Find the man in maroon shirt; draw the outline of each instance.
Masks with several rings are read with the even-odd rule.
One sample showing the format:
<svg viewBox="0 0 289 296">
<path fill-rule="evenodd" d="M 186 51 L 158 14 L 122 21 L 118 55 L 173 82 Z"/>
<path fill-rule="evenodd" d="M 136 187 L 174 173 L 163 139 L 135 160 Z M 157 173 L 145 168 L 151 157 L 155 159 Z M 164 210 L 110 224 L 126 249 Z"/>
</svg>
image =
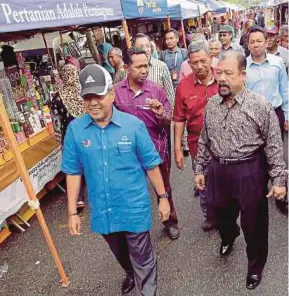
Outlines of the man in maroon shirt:
<svg viewBox="0 0 289 296">
<path fill-rule="evenodd" d="M 176 91 L 176 95 L 174 113 L 173 119 L 175 123 L 175 128 L 174 132 L 175 140 L 175 159 L 177 167 L 180 169 L 184 169 L 184 156 L 181 147 L 182 138 L 185 126 L 187 125 L 188 135 L 188 142 L 193 164 L 194 167 L 194 160 L 197 155 L 198 143 L 199 136 L 203 125 L 203 119 L 207 102 L 211 97 L 218 93 L 218 87 L 212 67 L 212 61 L 207 41 L 196 41 L 189 46 L 189 62 L 193 70 L 193 73 L 184 78 L 179 84 Z M 200 204 L 205 220 L 203 223 L 202 227 L 205 232 L 213 229 L 213 223 L 208 219 L 207 210 L 207 202 L 205 189 L 204 191 L 196 191 L 200 198 Z"/>
<path fill-rule="evenodd" d="M 149 71 L 149 62 L 145 52 L 141 49 L 132 48 L 127 51 L 127 59 L 126 63 L 128 68 L 128 77 L 119 83 L 115 88 L 115 106 L 122 111 L 136 116 L 144 122 L 155 146 L 161 157 L 164 162 L 160 165 L 160 169 L 164 182 L 167 195 L 157 197 L 160 198 L 168 198 L 170 204 L 171 212 L 169 220 L 163 223 L 168 231 L 171 239 L 176 239 L 180 236 L 180 231 L 178 227 L 178 221 L 172 198 L 172 191 L 170 183 L 171 157 L 169 149 L 169 141 L 171 118 L 171 112 L 170 105 L 164 90 L 153 82 L 147 79 Z"/>
</svg>

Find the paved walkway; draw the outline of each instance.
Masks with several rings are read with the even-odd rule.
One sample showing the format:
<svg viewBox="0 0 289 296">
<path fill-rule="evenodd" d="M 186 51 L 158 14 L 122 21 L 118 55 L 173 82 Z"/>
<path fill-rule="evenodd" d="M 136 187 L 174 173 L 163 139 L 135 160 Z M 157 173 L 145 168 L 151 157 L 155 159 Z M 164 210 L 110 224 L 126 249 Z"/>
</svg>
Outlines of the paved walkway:
<svg viewBox="0 0 289 296">
<path fill-rule="evenodd" d="M 287 218 L 278 212 L 275 207 L 274 202 L 270 201 L 270 249 L 268 263 L 264 271 L 262 284 L 253 292 L 247 291 L 245 287 L 246 265 L 245 244 L 242 235 L 237 239 L 234 251 L 228 258 L 221 258 L 218 254 L 220 240 L 217 233 L 204 233 L 200 227 L 202 220 L 198 200 L 192 196 L 191 188 L 192 178 L 189 159 L 187 159 L 187 168 L 183 173 L 174 168 L 172 178 L 174 198 L 181 223 L 183 225 L 181 237 L 176 241 L 172 242 L 163 234 L 162 227 L 157 220 L 156 201 L 153 202 L 155 220 L 152 235 L 153 241 L 158 254 L 159 288 L 159 296 L 244 296 L 248 295 L 269 296 L 287 296 L 287 249 Z M 31 227 L 25 234 L 16 234 L 9 238 L 7 242 L 0 246 L 0 267 L 5 260 L 9 266 L 8 273 L 0 279 L 0 296 L 64 296 L 68 295 L 87 296 L 120 296 L 120 288 L 124 274 L 117 264 L 102 238 L 89 232 L 89 213 L 87 209 L 83 212 L 83 234 L 79 237 L 69 237 L 66 222 L 66 197 L 58 191 L 54 191 L 42 201 L 42 208 L 71 281 L 70 288 L 62 288 L 58 283 L 59 277 L 41 233 L 37 220 L 33 218 Z M 37 260 L 41 262 L 36 265 Z M 134 296 L 135 292 L 129 295 Z"/>
</svg>

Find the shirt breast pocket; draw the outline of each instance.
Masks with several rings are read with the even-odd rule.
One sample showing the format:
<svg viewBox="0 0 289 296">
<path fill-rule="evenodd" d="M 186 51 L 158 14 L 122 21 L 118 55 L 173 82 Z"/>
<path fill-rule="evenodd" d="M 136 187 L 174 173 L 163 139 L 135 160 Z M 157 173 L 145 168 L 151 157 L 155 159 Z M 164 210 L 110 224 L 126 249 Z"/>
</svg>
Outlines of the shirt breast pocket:
<svg viewBox="0 0 289 296">
<path fill-rule="evenodd" d="M 117 148 L 118 152 L 120 155 L 123 154 L 131 153 L 132 151 L 132 145 L 130 144 L 117 144 Z"/>
<path fill-rule="evenodd" d="M 131 144 L 120 144 L 118 143 L 116 148 L 113 152 L 114 162 L 114 166 L 116 170 L 127 170 L 134 169 L 136 166 L 137 160 L 136 155 L 134 152 L 133 145 Z"/>
</svg>

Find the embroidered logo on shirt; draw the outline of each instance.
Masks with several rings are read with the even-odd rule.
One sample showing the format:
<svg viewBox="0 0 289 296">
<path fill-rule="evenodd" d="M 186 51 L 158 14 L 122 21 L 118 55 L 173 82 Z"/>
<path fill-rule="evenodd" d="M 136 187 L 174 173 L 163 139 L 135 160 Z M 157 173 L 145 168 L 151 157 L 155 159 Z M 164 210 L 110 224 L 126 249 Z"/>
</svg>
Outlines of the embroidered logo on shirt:
<svg viewBox="0 0 289 296">
<path fill-rule="evenodd" d="M 91 142 L 88 138 L 88 140 L 84 140 L 82 143 L 85 148 L 89 148 L 91 146 Z"/>
<path fill-rule="evenodd" d="M 89 75 L 86 79 L 85 82 L 85 84 L 91 83 L 95 82 L 95 81 L 92 76 Z"/>
<path fill-rule="evenodd" d="M 131 140 L 130 142 L 127 136 L 122 136 L 120 142 L 119 140 L 118 144 L 123 145 L 131 145 L 132 144 Z"/>
</svg>

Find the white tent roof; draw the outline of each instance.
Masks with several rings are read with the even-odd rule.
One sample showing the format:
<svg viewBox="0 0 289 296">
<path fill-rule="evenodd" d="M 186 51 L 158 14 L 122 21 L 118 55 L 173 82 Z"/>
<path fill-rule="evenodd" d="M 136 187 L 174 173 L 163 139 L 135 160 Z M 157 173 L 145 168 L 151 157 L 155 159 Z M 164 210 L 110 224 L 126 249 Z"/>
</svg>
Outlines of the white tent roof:
<svg viewBox="0 0 289 296">
<path fill-rule="evenodd" d="M 25 39 L 18 42 L 13 45 L 14 49 L 15 52 L 19 52 L 24 51 L 41 49 L 45 48 L 45 45 L 41 34 L 37 34 L 32 37 L 33 38 L 27 39 Z M 52 33 L 46 33 L 45 36 L 48 48 L 53 48 L 54 43 L 60 43 L 60 37 L 59 32 L 54 32 Z M 65 42 L 70 42 L 72 39 L 67 35 L 70 33 L 64 33 L 66 34 L 62 34 L 64 43 Z"/>
</svg>

